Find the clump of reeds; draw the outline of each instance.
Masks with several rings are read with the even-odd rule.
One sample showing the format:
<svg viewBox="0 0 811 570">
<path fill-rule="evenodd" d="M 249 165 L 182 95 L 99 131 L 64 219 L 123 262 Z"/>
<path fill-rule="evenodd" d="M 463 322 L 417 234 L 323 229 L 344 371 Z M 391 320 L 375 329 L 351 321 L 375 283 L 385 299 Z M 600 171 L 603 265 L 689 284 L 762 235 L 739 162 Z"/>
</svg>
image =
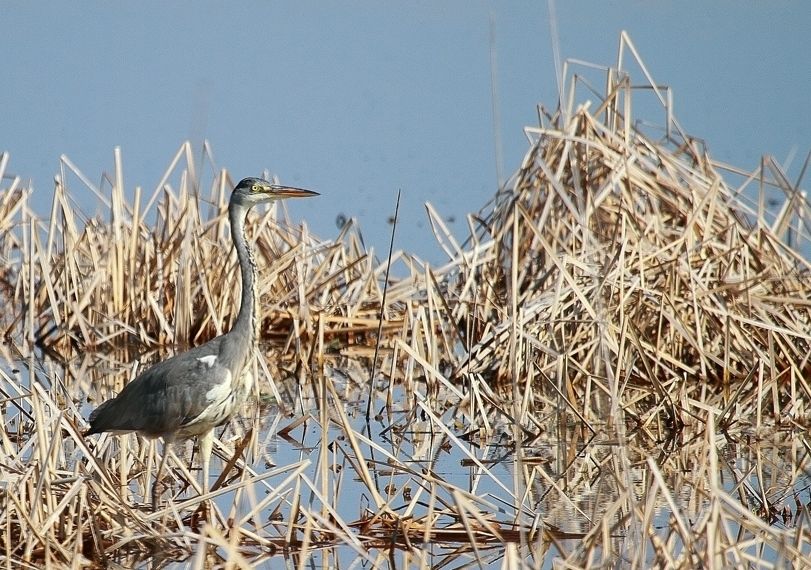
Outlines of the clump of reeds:
<svg viewBox="0 0 811 570">
<path fill-rule="evenodd" d="M 225 212 L 232 182 L 225 170 L 216 174 L 207 188 L 193 177 L 193 166 L 178 174 L 182 155 L 191 161 L 190 146 L 185 143 L 158 186 L 146 197 L 138 187 L 132 201 L 127 200 L 121 183 L 122 173 L 117 170 L 112 177 L 108 198 L 63 157 L 64 169 L 101 197 L 101 211 L 91 218 L 75 208 L 64 176 L 56 180 L 50 221 L 46 226 L 31 215 L 21 221 L 19 233 L 32 236 L 28 243 L 11 243 L 6 247 L 17 247 L 20 258 L 13 298 L 19 307 L 26 301 L 17 323 L 27 337 L 42 347 L 66 355 L 72 350 L 111 349 L 135 344 L 147 347 L 196 344 L 227 329 L 238 305 L 238 274 Z M 353 282 L 359 278 L 366 254 L 359 247 L 349 223 L 344 240 L 335 244 L 316 241 L 305 226 L 295 227 L 286 218 L 280 205 L 250 218 L 249 228 L 261 267 L 261 319 L 268 324 L 289 320 L 287 307 L 349 306 L 354 300 Z M 263 332 L 286 335 L 288 328 L 264 326 Z M 172 176 L 179 178 L 177 187 L 170 183 Z"/>
<path fill-rule="evenodd" d="M 594 103 L 574 104 L 582 79 L 574 76 L 556 113 L 540 113 L 541 126 L 526 129 L 532 144 L 520 169 L 481 212 L 468 217 L 470 233 L 459 241 L 429 205 L 429 218 L 449 263 L 435 268 L 401 251 L 391 255 L 399 276 L 384 284 L 387 263 L 366 252 L 353 221 L 333 240 L 320 240 L 277 208 L 253 215 L 249 229 L 259 254 L 263 350 L 254 363 L 263 393 L 262 411 L 219 432 L 214 449 L 222 464 L 210 524 L 200 520 L 198 483 L 183 452 L 169 457 L 169 498 L 155 514 L 144 507 L 156 465 L 155 446 L 134 437 L 82 438 L 87 399 L 119 390 L 132 373 L 129 362 L 151 347 L 196 344 L 228 328 L 239 290 L 224 211 L 231 180 L 224 170 L 206 178 L 185 143 L 155 190 L 126 198 L 119 154 L 115 172 L 96 187 L 64 156 L 48 222 L 37 219 L 17 178 L 0 193 L 0 293 L 10 309 L 0 316 L 5 333 L 0 378 L 2 413 L 0 555 L 7 561 L 38 566 L 137 564 L 149 558 L 250 567 L 286 554 L 292 564 L 340 565 L 344 548 L 358 564 L 543 566 L 552 557 L 571 568 L 620 565 L 692 568 L 759 563 L 806 565 L 808 513 L 799 481 L 809 467 L 808 446 L 797 427 L 806 417 L 811 282 L 805 258 L 807 203 L 772 160 L 732 187 L 701 144 L 685 134 L 670 114 L 670 97 L 636 60 L 666 112 L 667 125 L 655 139 L 634 121 L 632 101 L 636 94 L 622 59 L 634 47 L 623 34 L 618 67 L 605 69 L 606 91 Z M 101 199 L 101 215 L 87 217 L 73 204 L 76 181 Z M 299 461 L 276 466 L 270 448 L 275 437 L 301 451 Z M 775 215 L 766 210 L 765 189 L 772 187 L 787 197 Z M 756 181 L 762 191 L 750 202 L 745 191 Z M 58 359 L 37 358 L 38 346 Z"/>
<path fill-rule="evenodd" d="M 811 266 L 802 252 L 810 241 L 805 222 L 810 212 L 803 194 L 773 160 L 766 161 L 737 187 L 730 187 L 700 142 L 684 134 L 668 111 L 668 126 L 656 140 L 635 127 L 631 102 L 633 87 L 622 70 L 608 70 L 608 93 L 595 105 L 568 106 L 542 116 L 542 125 L 525 129 L 533 143 L 520 168 L 484 211 L 470 218 L 471 233 L 461 246 L 444 234 L 451 262 L 435 278 L 444 302 L 436 304 L 436 318 L 454 349 L 442 353 L 453 365 L 453 377 L 479 378 L 491 385 L 520 382 L 539 387 L 550 381 L 581 404 L 584 418 L 604 417 L 603 401 L 632 413 L 642 425 L 663 414 L 674 427 L 690 420 L 691 411 L 678 401 L 694 397 L 717 406 L 724 426 L 748 411 L 766 412 L 771 418 L 804 418 L 810 393 L 805 379 L 811 371 Z M 765 210 L 765 193 L 777 188 L 786 198 L 775 215 Z M 651 86 L 664 102 L 670 101 L 661 87 Z M 441 233 L 439 217 L 431 217 Z"/>
</svg>

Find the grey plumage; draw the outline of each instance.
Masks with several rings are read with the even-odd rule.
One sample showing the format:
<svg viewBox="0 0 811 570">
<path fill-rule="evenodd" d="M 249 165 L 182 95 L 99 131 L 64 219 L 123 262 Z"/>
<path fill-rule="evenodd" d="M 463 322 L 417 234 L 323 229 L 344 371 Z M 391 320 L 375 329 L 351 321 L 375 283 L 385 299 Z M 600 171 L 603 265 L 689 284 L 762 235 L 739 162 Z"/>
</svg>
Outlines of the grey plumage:
<svg viewBox="0 0 811 570">
<path fill-rule="evenodd" d="M 200 425 L 199 418 L 211 403 L 206 396 L 211 388 L 227 381 L 228 369 L 219 365 L 211 366 L 198 359 L 210 356 L 218 356 L 225 337 L 220 336 L 205 344 L 174 356 L 151 367 L 125 386 L 121 393 L 115 398 L 104 402 L 90 414 L 89 420 L 91 427 L 86 436 L 105 431 L 120 432 L 139 432 L 146 437 L 168 437 L 172 439 L 200 435 L 194 428 Z M 213 427 L 228 420 L 227 416 Z M 180 431 L 189 431 L 184 436 Z"/>
<path fill-rule="evenodd" d="M 256 265 L 244 232 L 244 224 L 248 212 L 254 205 L 284 198 L 315 196 L 317 192 L 279 185 L 255 178 L 245 178 L 236 186 L 228 203 L 232 237 L 238 256 L 242 281 L 241 303 L 238 315 L 230 331 L 202 345 L 155 364 L 126 385 L 118 396 L 101 404 L 89 416 L 90 429 L 84 435 L 106 432 L 124 433 L 135 432 L 149 438 L 162 437 L 167 445 L 178 439 L 198 436 L 203 466 L 203 491 L 207 493 L 209 464 L 214 428 L 231 418 L 250 390 L 250 375 L 244 372 L 257 337 L 255 310 L 255 281 Z M 166 454 L 164 453 L 156 479 L 160 479 Z M 158 501 L 153 487 L 153 508 Z"/>
</svg>

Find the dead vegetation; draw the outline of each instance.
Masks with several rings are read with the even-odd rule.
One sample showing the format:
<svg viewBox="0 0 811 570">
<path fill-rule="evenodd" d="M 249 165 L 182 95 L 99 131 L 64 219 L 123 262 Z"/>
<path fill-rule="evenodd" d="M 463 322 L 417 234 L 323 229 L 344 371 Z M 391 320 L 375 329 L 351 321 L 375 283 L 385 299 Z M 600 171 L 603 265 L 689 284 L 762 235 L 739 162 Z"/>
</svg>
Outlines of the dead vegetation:
<svg viewBox="0 0 811 570">
<path fill-rule="evenodd" d="M 701 142 L 687 136 L 672 116 L 669 92 L 654 82 L 624 35 L 617 66 L 598 70 L 607 87 L 602 95 L 567 68 L 565 97 L 556 112 L 539 111 L 539 126 L 526 129 L 531 145 L 521 167 L 481 212 L 467 216 L 469 232 L 460 240 L 428 206 L 433 231 L 449 262 L 435 269 L 402 251 L 392 255 L 395 271 L 381 308 L 387 262 L 369 257 L 351 221 L 334 241 L 320 240 L 277 208 L 251 217 L 250 229 L 259 254 L 264 350 L 256 359 L 260 410 L 224 430 L 214 446 L 224 468 L 209 497 L 215 502 L 210 524 L 195 515 L 202 500 L 187 457 L 170 457 L 173 498 L 155 514 L 142 507 L 156 464 L 154 446 L 132 437 L 82 438 L 88 402 L 118 391 L 133 371 L 127 364 L 151 349 L 197 344 L 229 327 L 239 281 L 223 214 L 231 182 L 227 173 L 194 162 L 189 144 L 183 145 L 154 192 L 126 197 L 118 153 L 115 173 L 95 186 L 64 156 L 47 222 L 36 217 L 20 179 L 4 180 L 0 201 L 0 294 L 7 309 L 0 317 L 5 334 L 0 370 L 2 406 L 0 554 L 7 562 L 32 566 L 131 566 L 146 560 L 253 567 L 283 555 L 300 567 L 313 561 L 336 567 L 544 566 L 551 560 L 560 568 L 612 566 L 679 568 L 805 565 L 809 563 L 807 410 L 811 305 L 806 196 L 770 158 L 752 173 L 715 163 Z M 635 120 L 632 101 L 641 95 L 661 102 L 666 122 L 658 131 Z M 105 206 L 103 216 L 88 218 L 72 201 L 77 186 L 95 193 Z M 638 68 L 645 85 L 633 83 L 629 65 Z M 376 370 L 368 375 L 375 346 L 381 351 Z M 371 398 L 372 417 L 364 421 L 365 398 Z"/>
</svg>

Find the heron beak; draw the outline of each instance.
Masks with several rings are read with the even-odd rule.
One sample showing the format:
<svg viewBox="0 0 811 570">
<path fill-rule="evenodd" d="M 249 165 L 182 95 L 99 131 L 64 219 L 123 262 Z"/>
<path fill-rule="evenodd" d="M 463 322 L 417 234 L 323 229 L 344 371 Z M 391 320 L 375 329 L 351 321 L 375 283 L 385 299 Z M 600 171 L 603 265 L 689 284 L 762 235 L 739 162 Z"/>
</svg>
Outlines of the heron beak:
<svg viewBox="0 0 811 570">
<path fill-rule="evenodd" d="M 317 192 L 299 188 L 280 185 L 272 185 L 267 188 L 267 193 L 279 198 L 296 198 L 316 196 L 321 195 Z"/>
</svg>

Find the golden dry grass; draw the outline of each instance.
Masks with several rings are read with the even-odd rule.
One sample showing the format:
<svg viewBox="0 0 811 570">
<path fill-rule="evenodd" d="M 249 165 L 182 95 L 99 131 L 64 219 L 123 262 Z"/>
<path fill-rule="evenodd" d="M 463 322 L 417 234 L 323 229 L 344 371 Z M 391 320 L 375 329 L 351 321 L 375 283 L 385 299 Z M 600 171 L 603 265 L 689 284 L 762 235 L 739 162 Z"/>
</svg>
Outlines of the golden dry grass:
<svg viewBox="0 0 811 570">
<path fill-rule="evenodd" d="M 7 309 L 0 317 L 5 334 L 0 379 L 2 405 L 0 555 L 8 564 L 66 566 L 132 565 L 151 558 L 248 568 L 287 555 L 289 565 L 418 567 L 498 564 L 505 568 L 630 566 L 672 568 L 809 565 L 807 419 L 811 293 L 807 254 L 809 210 L 804 195 L 772 159 L 748 174 L 717 163 L 672 117 L 669 92 L 655 84 L 624 35 L 617 67 L 603 69 L 607 92 L 590 91 L 591 103 L 577 103 L 586 80 L 570 73 L 563 105 L 526 132 L 532 144 L 520 168 L 486 208 L 468 216 L 469 234 L 459 239 L 428 206 L 433 232 L 449 261 L 435 268 L 402 251 L 392 255 L 397 277 L 384 284 L 387 262 L 369 257 L 352 221 L 335 240 L 320 240 L 278 208 L 253 215 L 249 228 L 259 255 L 263 349 L 254 362 L 260 383 L 255 402 L 274 403 L 223 430 L 214 447 L 224 466 L 210 525 L 199 522 L 194 514 L 201 502 L 187 456 L 170 457 L 173 497 L 155 514 L 142 507 L 155 467 L 155 447 L 133 437 L 82 438 L 86 405 L 121 389 L 136 358 L 149 360 L 148 349 L 197 344 L 228 328 L 239 290 L 224 211 L 231 182 L 225 170 L 205 178 L 185 143 L 155 191 L 126 200 L 120 168 L 98 189 L 65 157 L 47 223 L 30 208 L 30 192 L 15 178 L 0 193 L 0 293 Z M 632 116 L 636 91 L 625 68 L 629 52 L 647 80 L 644 93 L 661 101 L 667 122 L 655 139 Z M 90 220 L 73 203 L 74 184 L 97 193 L 106 202 L 103 215 Z M 274 466 L 273 440 L 300 451 L 299 459 Z M 371 397 L 372 420 L 364 423 L 365 397 Z M 765 207 L 777 191 L 779 208 Z M 381 356 L 370 377 L 374 350 Z"/>
</svg>

